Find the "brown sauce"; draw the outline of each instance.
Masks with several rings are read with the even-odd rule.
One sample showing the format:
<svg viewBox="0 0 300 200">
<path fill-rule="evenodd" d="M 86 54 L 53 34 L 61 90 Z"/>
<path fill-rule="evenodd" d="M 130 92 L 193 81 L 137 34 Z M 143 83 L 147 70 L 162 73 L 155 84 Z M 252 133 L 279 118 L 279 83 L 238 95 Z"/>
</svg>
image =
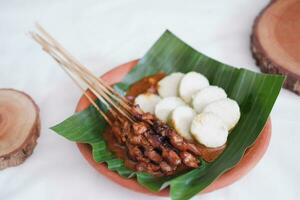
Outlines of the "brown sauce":
<svg viewBox="0 0 300 200">
<path fill-rule="evenodd" d="M 157 84 L 160 80 L 166 76 L 166 74 L 162 72 L 151 76 L 146 77 L 138 81 L 132 85 L 131 86 L 127 92 L 127 97 L 135 97 L 139 95 L 140 94 L 147 92 L 153 93 L 157 93 Z"/>
<path fill-rule="evenodd" d="M 135 83 L 130 87 L 127 93 L 127 97 L 132 100 L 138 95 L 146 92 L 157 93 L 157 83 L 166 75 L 163 73 L 157 73 L 157 74 L 147 77 L 146 77 Z M 106 140 L 108 147 L 116 156 L 124 161 L 125 166 L 129 168 L 130 169 L 135 170 L 135 166 L 136 162 L 128 158 L 126 148 L 122 145 L 119 144 L 111 131 L 112 130 L 108 127 L 104 134 L 104 139 Z M 205 161 L 210 162 L 214 161 L 224 150 L 226 146 L 225 144 L 224 146 L 217 148 L 208 148 L 200 144 L 196 144 L 198 148 L 202 152 L 202 156 L 201 156 Z M 178 171 L 181 171 L 185 169 L 182 169 Z"/>
<path fill-rule="evenodd" d="M 135 166 L 136 162 L 132 161 L 134 160 L 129 159 L 127 155 L 127 151 L 125 147 L 124 146 L 119 144 L 114 136 L 114 134 L 112 133 L 110 128 L 107 128 L 103 135 L 105 140 L 106 140 L 108 147 L 117 157 L 123 160 L 126 167 L 133 170 L 135 169 Z"/>
</svg>

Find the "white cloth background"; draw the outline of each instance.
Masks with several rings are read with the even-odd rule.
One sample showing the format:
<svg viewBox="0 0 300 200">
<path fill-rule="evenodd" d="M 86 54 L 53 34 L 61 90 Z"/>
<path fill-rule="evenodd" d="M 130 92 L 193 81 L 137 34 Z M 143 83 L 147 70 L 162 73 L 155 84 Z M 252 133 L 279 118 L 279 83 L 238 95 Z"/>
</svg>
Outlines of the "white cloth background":
<svg viewBox="0 0 300 200">
<path fill-rule="evenodd" d="M 0 87 L 16 88 L 25 91 L 35 99 L 40 108 L 42 123 L 41 135 L 33 155 L 23 164 L 19 166 L 0 171 L 0 200 L 60 200 L 71 199 L 75 200 L 114 199 L 130 200 L 135 199 L 167 199 L 148 196 L 130 191 L 110 181 L 91 168 L 83 158 L 75 145 L 51 131 L 49 127 L 61 121 L 72 114 L 78 99 L 81 93 L 67 76 L 49 56 L 42 52 L 39 46 L 30 39 L 26 33 L 33 28 L 34 21 L 38 21 L 76 56 L 95 73 L 99 75 L 122 63 L 141 57 L 167 28 L 196 49 L 225 63 L 258 71 L 249 49 L 249 38 L 254 18 L 267 3 L 267 0 L 229 0 L 225 1 L 213 0 L 191 0 L 187 1 L 173 0 L 88 0 L 84 1 L 40 0 L 33 0 L 29 1 L 15 0 L 6 1 L 2 0 L 0 4 Z M 266 154 L 258 165 L 246 176 L 234 184 L 224 189 L 194 198 L 206 200 L 239 199 L 299 199 L 300 161 L 299 157 L 300 149 L 300 97 L 284 89 L 278 99 L 272 112 L 273 133 L 270 146 Z"/>
</svg>

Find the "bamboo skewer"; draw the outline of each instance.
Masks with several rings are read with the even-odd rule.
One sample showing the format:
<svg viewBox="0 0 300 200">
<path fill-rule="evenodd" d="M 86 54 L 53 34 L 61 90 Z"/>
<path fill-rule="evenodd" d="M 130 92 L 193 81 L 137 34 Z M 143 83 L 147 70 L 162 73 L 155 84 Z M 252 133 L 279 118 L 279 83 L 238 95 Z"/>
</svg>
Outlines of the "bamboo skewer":
<svg viewBox="0 0 300 200">
<path fill-rule="evenodd" d="M 126 104 L 128 101 L 127 99 L 125 104 L 122 100 L 126 100 L 125 99 L 124 97 L 121 96 L 117 93 L 109 86 L 106 84 L 100 79 L 99 79 L 96 77 L 88 70 L 82 65 L 69 53 L 52 37 L 40 26 L 38 24 L 38 29 L 44 34 L 45 34 L 47 38 L 49 38 L 50 41 L 55 50 L 60 50 L 60 53 L 62 53 L 68 61 L 73 63 L 75 68 L 76 66 L 78 70 L 82 72 L 85 72 L 90 75 L 90 77 L 94 79 L 95 82 L 99 82 L 100 80 L 100 84 L 96 85 L 102 87 L 101 89 L 104 89 L 106 92 L 107 93 L 117 100 L 126 110 L 130 112 L 130 107 Z M 119 97 L 122 97 L 122 98 L 121 101 L 114 96 L 110 94 L 109 90 Z M 109 89 L 108 91 L 108 89 L 105 88 L 109 88 Z M 83 78 L 85 78 L 84 76 Z"/>
<path fill-rule="evenodd" d="M 106 84 L 103 80 L 99 79 L 95 76 L 78 61 L 69 53 L 48 33 L 39 25 L 37 25 L 37 29 L 39 30 L 41 34 L 33 32 L 30 32 L 31 37 L 42 46 L 44 51 L 45 51 L 50 55 L 58 62 L 61 67 L 70 77 L 83 92 L 90 102 L 104 118 L 111 126 L 112 122 L 109 118 L 99 107 L 89 95 L 85 91 L 82 83 L 86 84 L 96 97 L 107 107 L 114 117 L 118 116 L 117 112 L 128 119 L 129 121 L 133 122 L 132 112 L 130 108 L 130 102 L 122 96 L 117 93 L 113 88 Z"/>
<path fill-rule="evenodd" d="M 84 91 L 84 89 L 76 79 L 72 74 L 68 71 L 69 67 L 70 64 L 67 62 L 57 57 L 57 55 L 50 52 L 48 47 L 46 46 L 45 45 L 44 50 L 47 52 L 58 62 L 61 67 L 72 79 L 76 84 L 78 86 Z M 37 41 L 41 44 L 45 44 L 46 41 L 44 39 L 37 35 L 32 35 L 36 41 Z M 100 95 L 97 95 L 98 98 L 103 100 L 101 101 L 108 107 L 110 107 L 109 104 L 107 104 L 105 100 L 104 101 Z M 91 88 L 94 94 L 95 93 L 97 92 L 92 88 Z M 98 110 L 98 109 L 100 110 L 101 109 L 97 106 L 98 107 L 94 107 Z M 93 104 L 92 101 L 91 103 Z M 65 68 L 66 67 L 68 68 Z"/>
<path fill-rule="evenodd" d="M 90 74 L 95 80 L 96 81 L 101 83 L 100 86 L 104 86 L 104 90 L 111 92 L 119 98 L 128 103 L 130 102 L 125 98 L 117 93 L 113 88 L 108 85 L 101 79 L 99 79 L 96 77 L 86 68 L 74 57 L 65 49 L 42 27 L 38 24 L 36 24 L 38 30 L 42 33 L 49 39 L 52 44 L 56 44 L 53 47 L 58 50 L 61 50 L 61 53 L 66 56 L 67 59 L 71 62 L 78 66 L 80 70 L 82 70 Z M 125 105 L 127 106 L 126 103 Z"/>
<path fill-rule="evenodd" d="M 87 98 L 90 102 L 103 117 L 109 124 L 110 125 L 112 125 L 112 123 L 108 116 L 102 111 L 92 98 L 85 90 L 83 86 L 81 86 L 77 80 L 72 75 L 69 71 L 62 67 L 62 68 L 69 76 L 82 91 L 83 93 Z"/>
<path fill-rule="evenodd" d="M 96 82 L 101 82 L 95 86 L 101 86 L 101 90 L 104 90 L 104 96 L 107 97 L 106 93 L 113 97 L 116 100 L 124 107 L 126 111 L 132 114 L 130 108 L 128 100 L 127 100 L 116 92 L 102 80 L 96 77 L 89 71 L 78 61 L 69 53 L 49 34 L 39 25 L 37 25 L 38 30 L 44 34 L 50 42 L 45 39 L 43 39 L 40 35 L 36 34 L 36 38 L 38 36 L 40 41 L 43 41 L 42 44 L 47 43 L 64 56 L 65 59 L 74 64 L 75 69 L 79 72 L 79 71 L 82 72 L 77 74 L 85 73 L 89 74 L 92 79 Z M 49 47 L 46 47 L 45 50 L 49 52 Z M 88 80 L 86 81 L 91 84 L 94 84 L 93 80 L 92 83 Z M 113 104 L 110 100 L 110 98 L 106 99 L 111 103 Z M 85 76 L 81 78 L 86 78 Z M 123 115 L 127 115 L 125 114 L 123 113 Z"/>
<path fill-rule="evenodd" d="M 61 53 L 66 56 L 67 60 L 69 57 L 69 61 L 73 63 L 78 66 L 81 70 L 88 72 L 95 80 L 101 83 L 100 86 L 104 86 L 104 89 L 107 91 L 111 92 L 119 98 L 128 103 L 130 102 L 125 98 L 116 92 L 112 87 L 107 84 L 101 79 L 99 79 L 96 77 L 86 68 L 74 57 L 65 49 L 48 33 L 45 29 L 38 24 L 36 24 L 38 30 L 42 33 L 49 39 L 52 44 L 55 44 L 54 48 L 58 50 L 61 50 Z M 126 103 L 125 105 L 127 106 Z"/>
</svg>

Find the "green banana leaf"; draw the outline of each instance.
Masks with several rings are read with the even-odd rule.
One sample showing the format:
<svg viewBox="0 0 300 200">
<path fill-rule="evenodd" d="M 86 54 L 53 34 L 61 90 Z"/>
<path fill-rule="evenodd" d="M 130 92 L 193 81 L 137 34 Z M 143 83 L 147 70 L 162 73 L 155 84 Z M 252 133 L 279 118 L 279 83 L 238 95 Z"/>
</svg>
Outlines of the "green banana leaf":
<svg viewBox="0 0 300 200">
<path fill-rule="evenodd" d="M 179 71 L 185 73 L 191 71 L 196 71 L 205 75 L 209 79 L 210 84 L 219 86 L 226 90 L 229 97 L 236 100 L 239 103 L 241 111 L 241 117 L 239 122 L 229 136 L 227 148 L 214 162 L 210 163 L 201 160 L 201 166 L 184 174 L 174 176 L 158 178 L 146 173 L 137 173 L 130 170 L 125 167 L 123 161 L 119 159 L 108 150 L 105 141 L 102 136 L 103 131 L 106 125 L 104 120 L 92 106 L 87 109 L 70 117 L 61 123 L 51 128 L 57 133 L 74 142 L 87 143 L 91 145 L 94 160 L 98 162 L 106 162 L 109 169 L 114 171 L 127 178 L 136 178 L 138 183 L 152 191 L 158 191 L 169 186 L 172 199 L 176 200 L 188 199 L 203 190 L 222 174 L 236 165 L 241 159 L 247 148 L 251 146 L 259 135 L 265 124 L 284 81 L 284 77 L 277 75 L 270 75 L 252 72 L 248 70 L 240 68 L 235 68 L 208 57 L 197 51 L 189 46 L 170 32 L 166 31 L 154 45 L 139 62 L 137 66 L 125 77 L 123 81 L 114 86 L 120 93 L 124 94 L 131 84 L 146 76 L 154 74 L 161 71 L 168 73 Z"/>
</svg>

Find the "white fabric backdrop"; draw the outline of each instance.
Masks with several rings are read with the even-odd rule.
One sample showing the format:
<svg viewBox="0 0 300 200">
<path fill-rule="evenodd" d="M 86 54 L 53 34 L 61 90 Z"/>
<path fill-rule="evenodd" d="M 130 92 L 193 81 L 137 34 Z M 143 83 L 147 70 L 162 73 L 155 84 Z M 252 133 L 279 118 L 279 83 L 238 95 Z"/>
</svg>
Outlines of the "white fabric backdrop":
<svg viewBox="0 0 300 200">
<path fill-rule="evenodd" d="M 162 0 L 143 1 L 139 0 L 89 0 L 83 1 L 41 0 L 21 1 L 23 0 L 0 1 L 0 87 L 14 88 L 26 91 L 34 98 L 40 107 L 42 123 L 41 135 L 34 153 L 23 165 L 0 171 L 0 200 L 55 200 L 72 199 L 76 200 L 111 199 L 121 199 L 125 200 L 140 199 L 166 199 L 148 196 L 130 191 L 115 184 L 99 174 L 87 164 L 74 144 L 57 135 L 48 128 L 72 114 L 81 92 L 59 68 L 50 57 L 41 51 L 39 46 L 30 40 L 26 32 L 33 28 L 33 22 L 38 21 L 83 62 L 97 74 L 101 74 L 120 64 L 142 56 L 167 28 L 194 47 L 206 54 L 223 62 L 236 66 L 241 66 L 258 72 L 249 50 L 249 37 L 253 20 L 260 10 L 267 4 L 268 0 L 229 0 L 225 1 L 211 0 L 192 0 L 188 1 Z M 299 156 L 300 150 L 300 97 L 283 89 L 272 112 L 273 133 L 270 146 L 265 156 L 255 169 L 242 179 L 229 187 L 209 194 L 195 197 L 194 199 L 250 199 L 295 199 L 299 196 L 300 162 Z"/>
</svg>

